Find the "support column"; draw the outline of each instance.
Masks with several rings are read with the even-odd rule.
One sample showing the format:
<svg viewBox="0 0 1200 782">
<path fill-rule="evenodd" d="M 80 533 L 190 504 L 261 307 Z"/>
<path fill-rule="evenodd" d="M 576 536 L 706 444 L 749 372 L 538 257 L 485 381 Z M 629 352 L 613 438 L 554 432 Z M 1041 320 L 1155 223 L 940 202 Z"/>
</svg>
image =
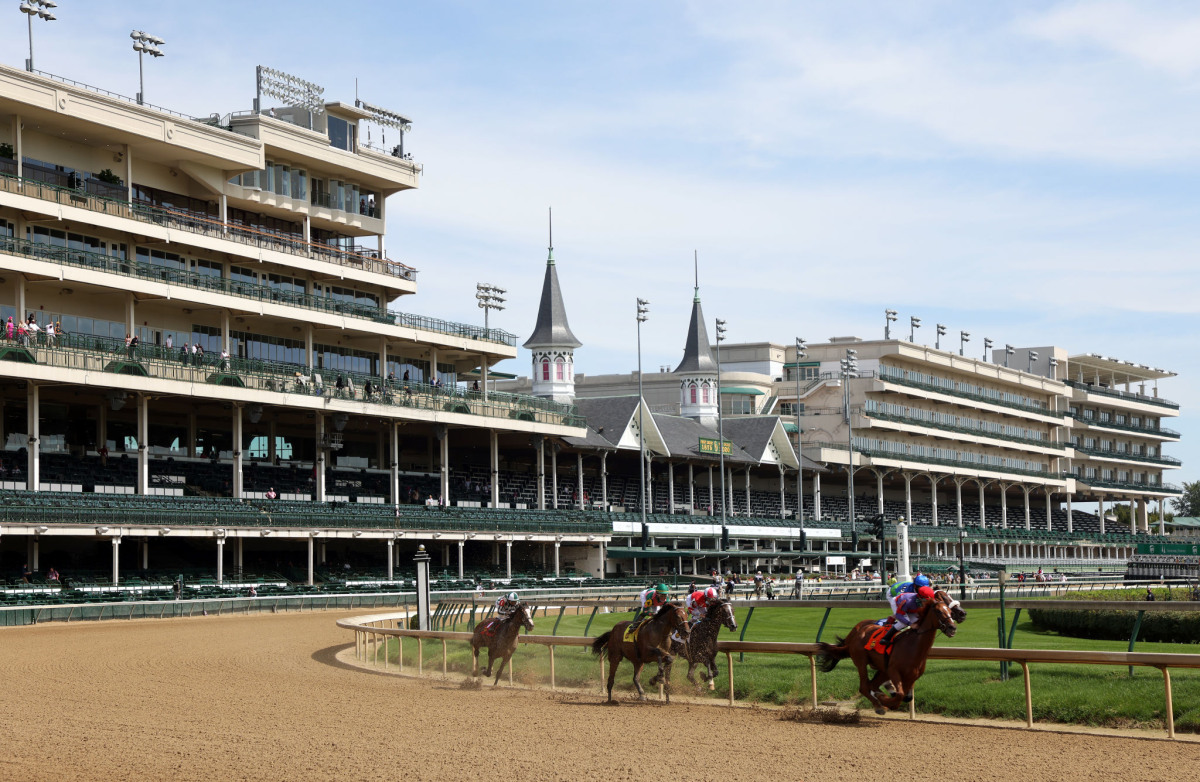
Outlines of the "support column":
<svg viewBox="0 0 1200 782">
<path fill-rule="evenodd" d="M 307 543 L 307 584 L 311 587 L 314 583 L 314 538 L 315 532 L 310 532 Z"/>
<path fill-rule="evenodd" d="M 747 467 L 745 475 L 745 495 L 747 507 L 746 517 L 752 516 L 751 497 L 750 490 L 751 480 L 750 469 Z"/>
<path fill-rule="evenodd" d="M 1024 493 L 1025 530 L 1031 530 L 1030 494 L 1032 487 L 1023 484 L 1021 487 Z"/>
<path fill-rule="evenodd" d="M 141 552 L 141 569 L 144 571 L 149 569 L 149 558 L 148 554 L 149 550 L 149 539 L 147 539 L 142 541 L 140 546 Z"/>
<path fill-rule="evenodd" d="M 555 541 L 554 546 L 554 570 L 556 579 L 560 576 L 560 548 L 561 544 L 559 541 Z"/>
<path fill-rule="evenodd" d="M 277 455 L 277 421 L 273 418 L 267 422 L 268 451 L 267 452 L 268 463 L 274 466 Z"/>
<path fill-rule="evenodd" d="M 13 129 L 14 147 L 16 167 L 16 175 L 19 179 L 23 177 L 23 125 L 21 115 L 17 114 L 13 116 Z M 24 312 L 22 310 L 18 312 L 19 317 L 24 318 Z"/>
<path fill-rule="evenodd" d="M 28 436 L 27 453 L 27 491 L 40 491 L 40 388 L 31 381 L 27 381 L 27 432 Z"/>
<path fill-rule="evenodd" d="M 675 515 L 675 499 L 674 476 L 674 469 L 672 464 L 669 459 L 666 462 L 668 481 L 668 514 Z"/>
<path fill-rule="evenodd" d="M 1001 502 L 1001 525 L 1002 529 L 1007 529 L 1007 504 L 1006 500 L 1009 484 L 1001 482 L 999 483 Z"/>
<path fill-rule="evenodd" d="M 113 587 L 119 586 L 119 548 L 121 541 L 120 536 L 113 536 L 112 541 L 111 583 Z"/>
<path fill-rule="evenodd" d="M 784 465 L 780 464 L 779 466 L 780 478 L 780 492 L 781 514 L 781 519 L 786 518 L 786 496 L 785 473 Z"/>
<path fill-rule="evenodd" d="M 195 411 L 190 411 L 188 415 L 187 453 L 190 458 L 196 458 L 197 423 L 197 417 Z M 105 439 L 108 437 L 105 429 L 104 435 Z"/>
<path fill-rule="evenodd" d="M 607 495 L 607 475 L 606 462 L 608 451 L 602 451 L 600 457 L 601 461 L 600 472 L 601 476 L 602 498 L 602 510 L 607 511 L 609 507 Z"/>
<path fill-rule="evenodd" d="M 1073 530 L 1072 493 L 1068 493 L 1066 496 L 1067 508 L 1067 532 L 1072 534 Z"/>
<path fill-rule="evenodd" d="M 1049 486 L 1045 487 L 1046 515 L 1046 527 L 1047 531 L 1051 531 L 1053 529 L 1052 524 L 1052 492 Z"/>
<path fill-rule="evenodd" d="M 1165 524 L 1165 510 L 1163 506 L 1163 500 L 1160 496 L 1159 501 L 1159 510 L 1158 533 L 1161 537 L 1166 535 Z"/>
<path fill-rule="evenodd" d="M 956 486 L 956 503 L 957 525 L 960 529 L 964 527 L 963 518 L 962 487 L 962 481 L 956 478 L 954 481 Z"/>
<path fill-rule="evenodd" d="M 458 541 L 458 580 L 463 580 L 464 576 L 464 555 L 465 541 Z"/>
<path fill-rule="evenodd" d="M 394 421 L 389 424 L 390 444 L 390 496 L 391 502 L 396 508 L 400 503 L 400 487 L 399 483 L 400 457 L 399 446 L 400 442 L 399 433 L 399 425 Z M 390 577 L 390 560 L 389 562 L 389 581 Z M 389 548 L 389 553 L 393 550 Z"/>
<path fill-rule="evenodd" d="M 133 204 L 133 181 L 132 160 L 131 147 L 127 143 L 124 147 L 125 169 L 125 180 L 127 192 L 127 203 Z"/>
<path fill-rule="evenodd" d="M 709 509 L 710 516 L 718 513 L 715 504 L 714 484 L 713 471 L 713 467 L 710 465 L 708 469 Z"/>
<path fill-rule="evenodd" d="M 222 321 L 222 344 L 226 352 L 232 355 L 230 333 L 230 311 L 227 309 L 222 309 L 221 313 Z M 221 371 L 229 371 L 222 365 Z"/>
<path fill-rule="evenodd" d="M 314 341 L 314 331 L 312 323 L 307 323 L 304 329 L 305 337 L 305 347 L 306 365 L 311 372 L 315 366 Z"/>
<path fill-rule="evenodd" d="M 881 514 L 885 513 L 883 480 L 884 476 L 882 472 L 876 470 L 877 484 L 877 512 Z"/>
<path fill-rule="evenodd" d="M 448 425 L 438 424 L 435 428 L 435 434 L 440 444 L 439 452 L 440 464 L 440 491 L 444 507 L 451 507 L 449 475 L 449 450 Z"/>
<path fill-rule="evenodd" d="M 821 480 L 819 471 L 813 471 L 814 491 L 814 519 L 819 521 L 821 518 Z"/>
<path fill-rule="evenodd" d="M 244 447 L 242 405 L 235 403 L 233 407 L 232 455 L 233 469 L 231 486 L 232 490 L 232 496 L 236 499 L 242 498 L 243 494 L 243 448 Z"/>
<path fill-rule="evenodd" d="M 490 486 L 491 504 L 493 508 L 497 508 L 499 504 L 499 466 L 498 433 L 496 430 L 490 430 L 489 434 L 490 446 L 489 450 L 490 456 Z"/>
<path fill-rule="evenodd" d="M 30 569 L 34 573 L 39 572 L 40 568 L 39 556 L 40 552 L 40 536 L 34 535 L 28 537 L 28 549 L 27 558 Z"/>
<path fill-rule="evenodd" d="M 984 529 L 987 527 L 985 510 L 985 497 L 984 493 L 985 485 L 984 481 L 977 481 L 979 492 L 979 525 L 980 529 Z"/>
<path fill-rule="evenodd" d="M 1099 497 L 1098 501 L 1100 533 L 1102 535 L 1106 534 L 1106 527 L 1104 506 L 1105 502 L 1103 497 Z"/>
<path fill-rule="evenodd" d="M 728 488 L 728 497 L 722 499 L 727 503 L 728 513 L 730 516 L 734 515 L 734 493 L 735 489 L 733 477 L 733 469 L 731 466 L 728 470 L 727 482 L 726 484 Z"/>
<path fill-rule="evenodd" d="M 394 578 L 395 550 L 395 538 L 391 538 L 386 541 L 387 549 L 387 568 L 386 573 L 387 581 L 392 582 Z"/>
<path fill-rule="evenodd" d="M 538 494 L 537 503 L 538 510 L 546 510 L 545 493 L 545 438 L 537 435 L 535 445 L 537 452 L 537 490 Z"/>
<path fill-rule="evenodd" d="M 220 196 L 220 201 L 219 206 L 220 212 L 219 214 L 222 225 L 222 233 L 228 233 L 228 212 L 227 195 L 223 192 Z"/>
<path fill-rule="evenodd" d="M 216 537 L 217 549 L 216 548 L 217 559 L 217 566 L 216 583 L 219 585 L 223 584 L 224 564 L 224 555 L 225 537 Z"/>
<path fill-rule="evenodd" d="M 557 454 L 559 450 L 559 443 L 552 443 L 550 448 L 551 454 L 551 480 L 552 502 L 552 508 L 557 510 L 559 506 L 559 494 L 557 490 Z"/>
<path fill-rule="evenodd" d="M 577 467 L 576 490 L 578 503 L 578 507 L 581 511 L 585 508 L 584 495 L 583 464 L 583 459 L 582 452 L 577 452 Z"/>
<path fill-rule="evenodd" d="M 238 537 L 236 539 L 235 558 L 235 567 L 239 578 L 244 572 L 244 538 Z"/>
<path fill-rule="evenodd" d="M 932 526 L 937 527 L 939 526 L 938 514 L 937 487 L 939 480 L 930 475 L 931 488 L 932 508 Z"/>
<path fill-rule="evenodd" d="M 511 579 L 512 575 L 512 548 L 513 542 L 510 540 L 506 542 L 506 576 Z"/>
<path fill-rule="evenodd" d="M 137 475 L 135 492 L 140 495 L 147 495 L 149 486 L 148 467 L 148 413 L 149 399 L 147 395 L 139 393 L 136 398 L 137 407 L 135 412 L 137 417 L 136 426 L 136 434 L 138 447 L 137 462 Z"/>
<path fill-rule="evenodd" d="M 695 507 L 695 495 L 694 472 L 694 468 L 693 464 L 689 462 L 687 466 L 688 468 L 688 509 L 689 515 L 693 514 Z"/>
<path fill-rule="evenodd" d="M 323 413 L 319 412 L 316 415 L 316 442 L 314 472 L 314 494 L 316 502 L 325 502 L 325 462 L 328 451 L 324 448 L 325 432 L 325 419 Z"/>
<path fill-rule="evenodd" d="M 914 523 L 912 516 L 912 506 L 911 483 L 915 475 L 907 472 L 903 472 L 902 476 L 905 482 L 905 491 L 906 513 L 905 519 L 906 523 L 910 525 Z"/>
</svg>

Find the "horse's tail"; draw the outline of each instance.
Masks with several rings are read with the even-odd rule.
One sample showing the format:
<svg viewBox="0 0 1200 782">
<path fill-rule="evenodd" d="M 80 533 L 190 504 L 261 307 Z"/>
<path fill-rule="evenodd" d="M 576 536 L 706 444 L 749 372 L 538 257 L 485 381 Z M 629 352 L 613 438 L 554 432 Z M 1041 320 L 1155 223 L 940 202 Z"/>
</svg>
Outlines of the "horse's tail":
<svg viewBox="0 0 1200 782">
<path fill-rule="evenodd" d="M 591 646 L 592 653 L 597 656 L 601 655 L 606 649 L 613 634 L 611 630 L 601 635 L 594 640 Z"/>
<path fill-rule="evenodd" d="M 832 644 L 821 642 L 817 644 L 820 650 L 820 654 L 818 655 L 819 667 L 821 671 L 827 673 L 832 671 L 837 665 L 839 661 L 849 656 L 848 646 L 843 638 L 837 636 L 836 644 Z"/>
</svg>

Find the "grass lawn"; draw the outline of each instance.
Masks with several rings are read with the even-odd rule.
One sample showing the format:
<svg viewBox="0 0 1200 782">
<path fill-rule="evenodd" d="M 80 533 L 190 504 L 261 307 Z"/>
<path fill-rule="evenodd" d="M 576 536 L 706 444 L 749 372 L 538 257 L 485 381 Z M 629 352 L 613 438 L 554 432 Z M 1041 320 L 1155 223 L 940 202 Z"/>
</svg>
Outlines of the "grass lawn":
<svg viewBox="0 0 1200 782">
<path fill-rule="evenodd" d="M 1163 727 L 1165 702 L 1162 676 L 1156 669 L 1138 668 L 1131 679 L 1125 666 L 1030 665 L 1035 720 L 1113 727 Z M 1000 681 L 998 663 L 931 660 L 915 688 L 917 711 L 952 716 L 1024 720 L 1024 695 L 1020 668 L 1015 665 L 1009 682 Z M 807 701 L 811 687 L 808 661 L 804 656 L 747 654 L 741 663 L 734 654 L 735 697 L 740 700 L 779 704 Z M 755 610 L 744 639 L 748 641 L 814 642 L 825 609 L 768 608 L 765 604 Z M 1020 648 L 1126 651 L 1129 642 L 1077 639 L 1039 631 L 1022 614 L 1012 646 Z M 1200 732 L 1200 670 L 1172 669 L 1176 730 Z M 593 687 L 600 695 L 599 665 L 594 657 L 578 647 L 558 647 L 555 662 L 557 684 L 570 687 Z M 938 646 L 997 647 L 997 610 L 972 610 L 953 640 L 938 633 Z M 549 653 L 545 647 L 522 645 L 514 656 L 514 679 L 526 685 L 549 683 Z M 831 674 L 817 673 L 820 699 L 851 700 L 857 698 L 858 672 L 845 660 Z M 833 609 L 821 639 L 832 641 L 862 620 L 884 617 L 885 610 Z M 471 667 L 470 647 L 465 642 L 448 643 L 448 669 L 468 673 Z M 1139 642 L 1135 651 L 1198 654 L 1200 646 Z M 579 616 L 564 614 L 558 628 L 558 635 L 583 635 L 589 611 Z M 720 699 L 727 698 L 724 655 L 718 657 L 717 691 L 696 690 L 694 694 Z M 588 634 L 596 636 L 631 614 L 597 614 Z M 441 644 L 431 641 L 425 645 L 426 672 L 440 669 Z M 632 693 L 632 666 L 623 662 L 615 690 Z M 675 691 L 692 694 L 684 664 L 674 666 Z M 557 616 L 554 608 L 549 616 L 537 615 L 535 634 L 551 634 Z M 416 664 L 416 640 L 404 639 L 405 665 Z M 745 625 L 748 609 L 738 610 L 738 633 L 722 630 L 722 639 L 736 639 Z M 644 687 L 653 672 L 649 667 L 643 675 Z M 393 641 L 389 657 L 395 662 L 397 651 Z"/>
</svg>

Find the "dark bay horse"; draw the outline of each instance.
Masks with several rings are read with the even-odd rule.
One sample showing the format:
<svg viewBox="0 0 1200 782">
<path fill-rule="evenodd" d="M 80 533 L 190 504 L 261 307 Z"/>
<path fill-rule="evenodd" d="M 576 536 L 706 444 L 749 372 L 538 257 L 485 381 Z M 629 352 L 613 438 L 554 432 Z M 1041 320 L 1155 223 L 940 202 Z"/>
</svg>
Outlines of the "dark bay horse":
<svg viewBox="0 0 1200 782">
<path fill-rule="evenodd" d="M 709 606 L 704 618 L 692 626 L 690 634 L 686 641 L 672 639 L 672 655 L 683 657 L 689 664 L 686 678 L 694 685 L 693 671 L 698 664 L 703 666 L 703 673 L 710 690 L 715 690 L 715 678 L 718 673 L 716 663 L 718 634 L 722 625 L 732 631 L 736 631 L 737 625 L 732 605 L 728 601 L 720 600 Z M 670 680 L 673 661 L 666 665 L 666 680 Z"/>
<path fill-rule="evenodd" d="M 531 632 L 534 628 L 534 623 L 529 614 L 528 608 L 523 604 L 519 604 L 509 617 L 503 620 L 493 620 L 481 623 L 475 627 L 471 641 L 473 660 L 473 679 L 479 676 L 479 656 L 480 648 L 486 646 L 488 651 L 488 663 L 484 676 L 491 676 L 493 661 L 502 658 L 501 664 L 495 675 L 494 685 L 498 683 L 500 676 L 517 648 L 519 632 L 522 626 Z M 485 630 L 491 630 L 490 635 L 485 635 Z"/>
<path fill-rule="evenodd" d="M 838 638 L 836 644 L 819 643 L 822 672 L 831 672 L 840 660 L 850 658 L 857 668 L 860 676 L 860 693 L 874 704 L 876 714 L 885 714 L 887 709 L 896 709 L 912 700 L 912 686 L 924 671 L 927 659 L 939 628 L 949 637 L 953 637 L 957 629 L 950 606 L 936 598 L 923 601 L 918 613 L 920 618 L 914 627 L 896 636 L 891 653 L 886 655 L 877 649 L 867 650 L 866 646 L 870 638 L 879 628 L 874 620 L 859 622 L 844 639 Z M 883 684 L 890 681 L 895 690 L 894 694 L 888 694 L 882 688 Z M 868 676 L 868 667 L 877 671 L 873 678 Z"/>
<path fill-rule="evenodd" d="M 687 638 L 690 630 L 685 608 L 679 603 L 671 602 L 663 605 L 655 615 L 643 622 L 634 643 L 625 641 L 624 635 L 630 621 L 619 622 L 609 631 L 598 637 L 591 646 L 594 655 L 599 656 L 607 649 L 609 660 L 609 669 L 607 681 L 608 702 L 613 702 L 612 691 L 618 666 L 623 659 L 629 659 L 634 665 L 633 681 L 642 701 L 647 699 L 639 677 L 645 664 L 654 660 L 658 665 L 658 673 L 650 681 L 651 686 L 665 679 L 667 702 L 670 698 L 669 667 L 672 657 L 670 650 L 672 633 L 677 633 L 683 638 Z"/>
<path fill-rule="evenodd" d="M 945 590 L 935 590 L 935 597 L 938 601 L 944 604 L 950 609 L 951 617 L 957 625 L 965 620 L 967 615 L 965 610 L 961 608 L 959 601 L 955 599 Z"/>
</svg>

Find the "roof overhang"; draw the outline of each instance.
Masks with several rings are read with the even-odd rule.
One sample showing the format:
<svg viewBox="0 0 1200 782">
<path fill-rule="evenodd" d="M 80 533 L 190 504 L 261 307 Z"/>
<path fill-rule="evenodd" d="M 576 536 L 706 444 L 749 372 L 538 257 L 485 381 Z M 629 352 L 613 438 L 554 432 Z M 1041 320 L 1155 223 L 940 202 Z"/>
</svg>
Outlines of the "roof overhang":
<svg viewBox="0 0 1200 782">
<path fill-rule="evenodd" d="M 1078 375 L 1079 370 L 1083 369 L 1084 379 L 1097 375 L 1116 384 L 1137 383 L 1175 377 L 1177 373 L 1146 365 L 1097 354 L 1081 354 L 1068 357 L 1068 379 L 1072 379 Z"/>
</svg>

